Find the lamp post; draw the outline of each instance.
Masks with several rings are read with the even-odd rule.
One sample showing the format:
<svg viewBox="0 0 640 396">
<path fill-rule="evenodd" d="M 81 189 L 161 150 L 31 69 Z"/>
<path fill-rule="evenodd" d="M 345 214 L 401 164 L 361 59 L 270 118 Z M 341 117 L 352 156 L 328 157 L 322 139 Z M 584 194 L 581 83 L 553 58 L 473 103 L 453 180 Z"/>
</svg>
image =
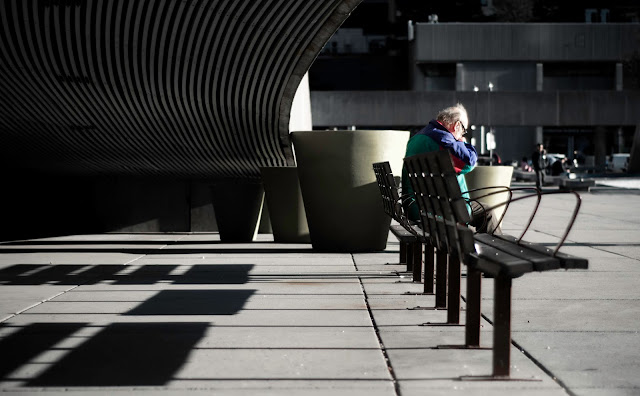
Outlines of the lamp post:
<svg viewBox="0 0 640 396">
<path fill-rule="evenodd" d="M 491 114 L 492 112 L 490 98 L 491 97 L 490 93 L 492 92 L 494 86 L 491 81 L 488 84 L 488 91 L 487 100 L 488 104 L 487 108 L 488 114 L 487 119 L 488 117 L 488 124 L 490 136 L 486 139 L 487 141 L 487 145 L 489 150 L 490 158 L 490 165 L 493 166 L 493 151 L 495 144 L 494 136 L 493 131 L 491 124 Z"/>
<path fill-rule="evenodd" d="M 478 113 L 477 109 L 478 97 L 479 87 L 475 85 L 473 86 L 474 96 L 474 121 L 476 121 L 477 123 L 478 117 Z M 484 129 L 481 125 L 480 130 L 480 154 L 484 154 L 484 140 L 485 138 L 484 133 Z M 476 128 L 475 125 L 472 125 L 473 136 L 475 139 L 475 132 Z M 474 142 L 471 144 L 475 146 Z"/>
</svg>

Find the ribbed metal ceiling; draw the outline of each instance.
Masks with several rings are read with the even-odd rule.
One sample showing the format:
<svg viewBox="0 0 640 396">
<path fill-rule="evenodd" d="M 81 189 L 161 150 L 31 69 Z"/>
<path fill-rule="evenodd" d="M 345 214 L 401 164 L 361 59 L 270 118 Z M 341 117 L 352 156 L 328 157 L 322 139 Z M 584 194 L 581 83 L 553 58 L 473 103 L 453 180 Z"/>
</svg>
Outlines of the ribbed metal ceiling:
<svg viewBox="0 0 640 396">
<path fill-rule="evenodd" d="M 212 178 L 258 178 L 260 166 L 281 166 L 293 163 L 288 130 L 289 113 L 294 93 L 301 79 L 325 43 L 361 0 L 53 0 L 3 0 L 0 4 L 0 153 L 6 166 L 16 169 L 33 169 L 67 173 Z"/>
</svg>

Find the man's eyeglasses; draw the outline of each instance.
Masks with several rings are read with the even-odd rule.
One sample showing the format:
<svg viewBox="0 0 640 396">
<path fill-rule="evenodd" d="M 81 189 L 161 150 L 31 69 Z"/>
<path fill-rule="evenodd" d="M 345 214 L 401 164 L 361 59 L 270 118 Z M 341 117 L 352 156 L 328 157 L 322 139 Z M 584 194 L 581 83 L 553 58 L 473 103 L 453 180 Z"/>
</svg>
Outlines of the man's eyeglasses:
<svg viewBox="0 0 640 396">
<path fill-rule="evenodd" d="M 463 136 L 467 134 L 468 133 L 468 129 L 463 125 L 462 121 L 458 121 L 460 124 L 463 130 L 462 136 L 463 134 Z"/>
</svg>

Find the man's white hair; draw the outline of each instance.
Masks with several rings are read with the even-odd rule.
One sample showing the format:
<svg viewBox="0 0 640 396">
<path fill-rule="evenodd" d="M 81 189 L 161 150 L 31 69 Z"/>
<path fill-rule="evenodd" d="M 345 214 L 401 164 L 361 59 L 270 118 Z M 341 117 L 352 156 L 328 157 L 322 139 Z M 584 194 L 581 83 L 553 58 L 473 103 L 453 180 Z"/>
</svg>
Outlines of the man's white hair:
<svg viewBox="0 0 640 396">
<path fill-rule="evenodd" d="M 466 118 L 468 123 L 468 114 L 465 108 L 462 104 L 458 103 L 456 105 L 446 108 L 440 111 L 437 116 L 436 120 L 445 125 L 450 125 L 456 122 L 461 120 L 462 118 Z"/>
</svg>

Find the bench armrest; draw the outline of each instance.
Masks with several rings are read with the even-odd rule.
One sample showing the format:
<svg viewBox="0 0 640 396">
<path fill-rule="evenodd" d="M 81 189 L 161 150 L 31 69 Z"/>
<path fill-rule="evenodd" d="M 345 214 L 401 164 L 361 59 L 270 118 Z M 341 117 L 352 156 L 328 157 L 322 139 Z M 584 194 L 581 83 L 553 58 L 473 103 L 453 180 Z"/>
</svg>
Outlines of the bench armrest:
<svg viewBox="0 0 640 396">
<path fill-rule="evenodd" d="M 541 199 L 541 195 L 569 194 L 573 194 L 576 198 L 576 203 L 571 217 L 568 223 L 564 233 L 554 250 L 553 256 L 556 256 L 560 248 L 564 243 L 577 217 L 581 204 L 581 197 L 576 191 L 554 191 L 542 192 L 536 188 L 536 193 L 527 195 L 521 197 L 513 198 L 506 202 L 501 203 L 492 207 L 485 209 L 485 211 L 490 210 L 507 205 L 511 202 L 514 202 L 534 197 L 538 198 L 536 205 L 528 223 L 522 235 L 518 238 L 517 243 L 520 244 L 531 223 L 537 212 Z M 517 188 L 521 190 L 529 190 L 534 188 Z"/>
<path fill-rule="evenodd" d="M 419 236 L 412 226 L 412 222 L 411 221 L 406 214 L 404 209 L 406 202 L 410 200 L 407 206 L 408 207 L 417 203 L 414 200 L 412 194 L 404 194 L 397 199 L 396 204 L 400 206 L 400 209 L 396 208 L 396 216 L 399 217 L 395 220 L 401 225 L 408 231 L 417 236 Z"/>
<path fill-rule="evenodd" d="M 488 210 L 491 210 L 495 208 L 485 208 L 483 204 L 477 200 L 478 199 L 497 194 L 501 194 L 505 192 L 509 192 L 509 197 L 505 203 L 498 206 L 505 206 L 505 209 L 497 223 L 499 225 L 502 221 L 509 207 L 509 203 L 513 201 L 513 191 L 526 190 L 530 190 L 535 188 L 525 187 L 513 188 L 506 186 L 493 186 L 491 187 L 486 187 L 469 190 L 467 192 L 472 192 L 490 189 L 502 189 L 507 191 L 494 191 L 469 200 L 477 202 L 483 209 L 485 214 L 485 223 L 486 221 L 486 214 Z M 530 217 L 529 221 L 525 230 L 526 231 L 533 220 L 534 217 L 540 202 L 540 197 L 538 194 L 538 201 L 534 210 Z M 497 226 L 489 233 L 492 234 L 496 232 Z M 538 191 L 537 189 L 534 190 Z"/>
</svg>

